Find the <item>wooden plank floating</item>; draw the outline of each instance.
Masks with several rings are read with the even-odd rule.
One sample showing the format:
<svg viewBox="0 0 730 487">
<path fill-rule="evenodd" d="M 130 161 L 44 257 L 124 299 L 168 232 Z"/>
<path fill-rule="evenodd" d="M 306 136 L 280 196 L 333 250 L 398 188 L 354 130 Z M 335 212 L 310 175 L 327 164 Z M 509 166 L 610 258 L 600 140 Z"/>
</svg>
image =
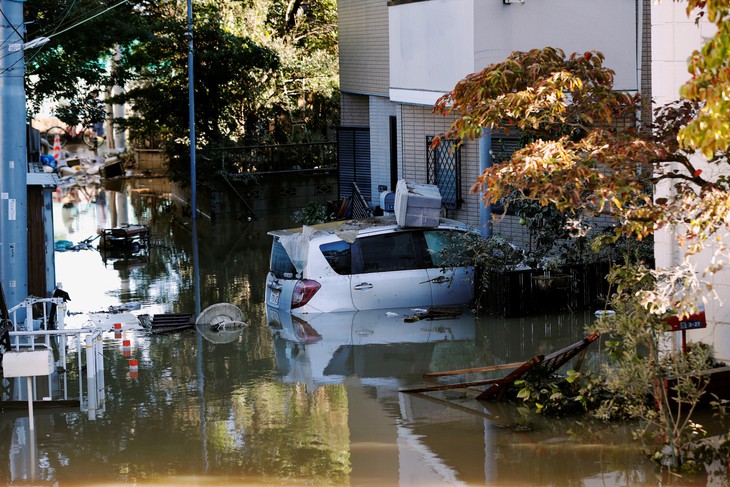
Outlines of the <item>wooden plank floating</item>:
<svg viewBox="0 0 730 487">
<path fill-rule="evenodd" d="M 537 355 L 523 364 L 498 382 L 487 389 L 477 396 L 476 400 L 485 400 L 496 396 L 498 401 L 502 400 L 507 389 L 513 382 L 521 377 L 535 366 L 544 361 L 544 355 Z"/>
<path fill-rule="evenodd" d="M 494 371 L 498 370 L 513 369 L 518 367 L 525 362 L 514 362 L 516 363 L 500 364 L 496 365 L 456 370 L 423 374 L 423 378 L 435 378 L 445 376 L 459 375 L 473 373 Z"/>
<path fill-rule="evenodd" d="M 446 319 L 459 317 L 462 313 L 462 308 L 429 308 L 424 312 L 417 313 L 413 315 L 404 316 L 404 322 L 409 323 L 427 319 L 433 320 L 436 319 Z"/>
<path fill-rule="evenodd" d="M 433 378 L 508 369 L 515 369 L 503 378 L 429 386 L 421 388 L 403 390 L 399 392 L 410 393 L 419 393 L 451 389 L 474 387 L 482 385 L 489 385 L 489 387 L 480 393 L 475 399 L 482 401 L 494 398 L 499 401 L 503 399 L 507 389 L 516 381 L 533 369 L 539 367 L 542 373 L 549 375 L 555 372 L 571 359 L 580 355 L 576 365 L 576 371 L 580 367 L 584 353 L 589 345 L 598 338 L 599 333 L 592 333 L 583 339 L 548 355 L 537 355 L 526 362 L 521 362 L 439 372 L 424 374 L 423 378 Z"/>
<path fill-rule="evenodd" d="M 502 381 L 504 379 L 484 379 L 486 380 L 468 382 L 434 385 L 436 386 L 428 386 L 420 388 L 409 389 L 399 391 L 406 393 L 416 393 L 436 391 L 454 389 L 484 385 L 494 384 Z"/>
</svg>

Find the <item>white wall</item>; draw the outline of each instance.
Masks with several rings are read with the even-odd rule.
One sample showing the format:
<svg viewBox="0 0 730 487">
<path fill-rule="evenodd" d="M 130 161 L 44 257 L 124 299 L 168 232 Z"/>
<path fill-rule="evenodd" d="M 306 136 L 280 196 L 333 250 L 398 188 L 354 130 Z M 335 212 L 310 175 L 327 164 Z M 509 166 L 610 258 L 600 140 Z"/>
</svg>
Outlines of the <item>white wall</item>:
<svg viewBox="0 0 730 487">
<path fill-rule="evenodd" d="M 652 6 L 652 90 L 656 104 L 660 105 L 679 99 L 679 87 L 690 77 L 687 67 L 687 62 L 694 49 L 700 49 L 704 38 L 714 35 L 715 26 L 706 22 L 696 25 L 693 17 L 688 17 L 685 10 L 687 3 L 664 0 Z M 730 270 L 726 269 L 716 274 L 702 278 L 712 284 L 719 300 L 708 294 L 706 308 L 708 323 L 708 329 L 687 331 L 687 338 L 691 341 L 703 341 L 714 346 L 716 358 L 725 361 L 730 360 Z M 665 229 L 655 232 L 655 248 L 656 264 L 658 268 L 665 268 L 678 263 L 684 254 L 683 249 L 677 246 L 674 231 Z M 709 242 L 705 251 L 691 260 L 700 273 L 709 265 L 717 246 L 713 242 Z M 704 169 L 703 175 L 718 175 L 717 167 L 708 167 L 705 161 L 698 157 L 692 161 L 696 166 Z M 657 196 L 661 196 L 671 189 L 666 184 L 657 189 Z M 725 231 L 722 236 L 726 245 L 730 244 L 730 239 Z"/>
<path fill-rule="evenodd" d="M 378 191 L 378 185 L 384 185 L 390 188 L 390 117 L 395 116 L 399 118 L 399 106 L 389 102 L 387 98 L 372 96 L 369 99 L 370 127 L 371 184 L 371 202 L 374 207 L 380 205 L 380 195 Z"/>
<path fill-rule="evenodd" d="M 389 7 L 390 54 L 390 100 L 408 103 L 431 104 L 442 94 L 451 90 L 460 79 L 493 63 L 502 61 L 513 51 L 551 46 L 563 49 L 567 53 L 595 50 L 603 52 L 606 57 L 606 65 L 616 72 L 615 87 L 622 90 L 639 90 L 636 6 L 635 0 L 525 0 L 524 4 L 504 4 L 497 0 L 475 2 L 471 0 L 433 0 Z"/>
<path fill-rule="evenodd" d="M 474 0 L 432 0 L 389 7 L 390 71 L 390 97 L 392 101 L 430 105 L 442 94 L 452 89 L 457 81 L 474 70 Z"/>
</svg>

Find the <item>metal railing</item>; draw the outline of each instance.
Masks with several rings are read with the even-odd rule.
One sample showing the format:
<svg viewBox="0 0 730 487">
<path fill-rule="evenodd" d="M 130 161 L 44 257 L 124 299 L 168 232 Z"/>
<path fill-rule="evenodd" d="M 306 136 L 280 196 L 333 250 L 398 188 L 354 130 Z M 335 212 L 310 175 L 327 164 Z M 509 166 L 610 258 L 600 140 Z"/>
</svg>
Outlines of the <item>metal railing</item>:
<svg viewBox="0 0 730 487">
<path fill-rule="evenodd" d="M 13 327 L 9 334 L 12 352 L 42 348 L 53 349 L 57 347 L 58 358 L 54 355 L 56 370 L 47 376 L 49 395 L 42 400 L 63 399 L 69 401 L 69 378 L 67 370 L 67 337 L 75 337 L 76 342 L 75 360 L 78 372 L 78 398 L 80 409 L 88 414 L 89 419 L 95 419 L 97 413 L 103 411 L 105 406 L 105 392 L 102 329 L 96 326 L 92 326 L 76 329 L 65 329 L 65 312 L 66 308 L 63 298 L 41 298 L 29 297 L 8 311 Z M 2 397 L 3 400 L 20 400 L 22 395 L 21 378 L 15 378 L 13 398 Z M 49 319 L 48 305 L 56 305 L 56 329 L 48 329 Z M 38 380 L 44 377 L 33 377 L 33 389 L 25 393 L 38 400 Z M 54 393 L 54 382 L 58 382 L 58 390 Z M 86 393 L 84 398 L 84 377 L 86 384 Z M 3 383 L 9 379 L 3 378 Z"/>
<path fill-rule="evenodd" d="M 292 172 L 303 172 L 319 170 L 332 170 L 338 167 L 337 142 L 320 142 L 314 143 L 246 146 L 218 148 L 209 149 L 203 153 L 213 161 L 218 161 L 221 172 L 232 177 L 271 173 Z"/>
</svg>

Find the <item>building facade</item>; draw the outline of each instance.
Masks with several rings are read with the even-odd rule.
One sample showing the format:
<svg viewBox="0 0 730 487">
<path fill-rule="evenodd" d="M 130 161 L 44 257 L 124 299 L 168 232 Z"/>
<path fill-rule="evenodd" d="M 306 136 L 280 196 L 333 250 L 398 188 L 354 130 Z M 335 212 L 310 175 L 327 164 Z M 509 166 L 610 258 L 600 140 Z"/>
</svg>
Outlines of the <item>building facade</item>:
<svg viewBox="0 0 730 487">
<path fill-rule="evenodd" d="M 447 216 L 484 228 L 489 215 L 485 213 L 479 197 L 470 190 L 481 171 L 487 145 L 475 141 L 465 143 L 455 156 L 447 150 L 434 154 L 429 149 L 430 138 L 446 131 L 454 119 L 433 114 L 434 103 L 467 75 L 506 58 L 511 52 L 549 46 L 563 49 L 567 54 L 595 50 L 605 54 L 605 64 L 616 72 L 615 87 L 628 92 L 650 91 L 648 36 L 645 11 L 648 0 L 562 0 L 559 4 L 529 0 L 437 0 L 425 1 L 339 0 L 339 15 L 342 139 L 355 129 L 366 142 L 359 147 L 367 155 L 340 160 L 346 168 L 350 160 L 369 167 L 369 174 L 356 170 L 345 172 L 360 175 L 356 182 L 373 207 L 380 205 L 380 192 L 394 189 L 398 179 L 404 178 L 412 182 L 438 184 L 444 198 L 444 212 Z M 512 217 L 493 217 L 494 233 L 506 236 L 516 243 L 525 238 L 523 230 Z M 495 134 L 489 142 L 493 152 L 514 150 L 514 141 Z M 347 194 L 347 176 L 339 182 Z"/>
<path fill-rule="evenodd" d="M 654 101 L 659 106 L 678 99 L 680 86 L 690 78 L 687 62 L 693 51 L 700 48 L 704 39 L 711 37 L 716 33 L 716 27 L 705 20 L 696 23 L 694 18 L 687 15 L 685 3 L 663 1 L 652 5 L 652 73 Z M 704 303 L 708 327 L 704 329 L 687 331 L 687 340 L 700 341 L 713 345 L 716 359 L 723 361 L 730 361 L 730 309 L 727 304 L 730 297 L 730 271 L 726 267 L 712 274 L 703 275 L 703 271 L 713 262 L 717 263 L 728 259 L 716 255 L 722 245 L 728 246 L 730 239 L 726 231 L 721 231 L 718 242 L 710 240 L 705 243 L 705 250 L 690 260 L 700 278 L 712 285 L 713 291 L 707 294 Z M 657 268 L 668 268 L 680 263 L 684 257 L 684 248 L 678 245 L 676 238 L 681 229 L 663 229 L 655 231 L 655 258 Z M 704 174 L 720 175 L 717 165 L 709 165 L 698 155 L 693 161 L 694 166 L 703 169 Z M 666 184 L 657 188 L 657 197 L 671 191 L 670 185 Z"/>
</svg>

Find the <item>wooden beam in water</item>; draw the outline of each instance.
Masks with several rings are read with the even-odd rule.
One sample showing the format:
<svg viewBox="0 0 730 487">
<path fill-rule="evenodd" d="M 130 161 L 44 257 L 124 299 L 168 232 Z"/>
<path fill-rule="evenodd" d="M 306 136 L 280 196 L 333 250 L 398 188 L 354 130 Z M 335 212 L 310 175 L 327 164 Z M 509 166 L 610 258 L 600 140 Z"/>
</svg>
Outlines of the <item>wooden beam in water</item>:
<svg viewBox="0 0 730 487">
<path fill-rule="evenodd" d="M 448 384 L 444 384 L 419 388 L 401 390 L 398 392 L 407 393 L 418 393 L 453 389 L 473 387 L 477 386 L 494 384 L 504 380 L 502 379 L 487 379 L 480 381 L 467 382 Z"/>
<path fill-rule="evenodd" d="M 497 396 L 497 400 L 501 401 L 508 386 L 544 360 L 544 355 L 537 355 L 523 364 L 515 370 L 481 393 L 476 399 L 479 400 L 485 400 Z"/>
<path fill-rule="evenodd" d="M 525 362 L 515 362 L 517 363 L 500 364 L 496 365 L 479 367 L 467 369 L 463 369 L 431 373 L 427 373 L 422 376 L 425 378 L 433 378 L 445 376 L 459 375 L 464 374 L 480 372 L 484 372 L 508 369 L 513 369 L 521 366 Z"/>
</svg>

